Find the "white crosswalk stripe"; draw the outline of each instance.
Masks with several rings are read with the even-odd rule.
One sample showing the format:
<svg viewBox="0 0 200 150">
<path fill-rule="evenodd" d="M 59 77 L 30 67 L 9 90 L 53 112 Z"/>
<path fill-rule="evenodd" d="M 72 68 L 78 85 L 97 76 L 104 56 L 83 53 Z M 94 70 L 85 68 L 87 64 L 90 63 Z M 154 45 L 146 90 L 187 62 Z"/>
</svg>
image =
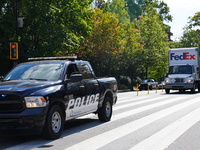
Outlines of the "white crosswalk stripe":
<svg viewBox="0 0 200 150">
<path fill-rule="evenodd" d="M 198 109 L 183 117 L 179 119 L 162 130 L 157 133 L 153 135 L 149 138 L 140 143 L 129 150 L 163 150 L 170 144 L 175 140 L 188 129 L 197 122 L 200 121 L 200 116 L 199 118 L 200 110 L 200 109 Z"/>
<path fill-rule="evenodd" d="M 96 115 L 92 114 L 78 118 L 77 120 L 83 120 L 89 118 L 95 122 L 70 128 L 65 131 L 66 133 L 70 132 L 69 134 L 65 134 L 62 138 L 54 141 L 49 141 L 47 145 L 53 145 L 52 147 L 48 147 L 48 150 L 98 150 L 147 150 L 165 150 L 187 131 L 200 121 L 200 98 L 199 100 L 200 93 L 192 94 L 187 93 L 185 94 L 165 94 L 161 93 L 149 95 L 144 94 L 136 97 L 135 92 L 130 92 L 128 93 L 120 93 L 117 103 L 113 109 L 113 116 L 110 122 L 103 123 L 99 123 Z M 41 139 L 38 140 L 27 142 L 9 148 L 6 150 L 12 150 L 21 149 L 26 150 L 30 149 L 35 150 L 46 150 L 47 148 L 41 146 Z M 45 145 L 44 141 L 42 145 Z M 71 130 L 73 131 L 66 131 Z"/>
<path fill-rule="evenodd" d="M 196 98 L 191 101 L 187 101 L 178 105 L 173 106 L 169 108 L 165 109 L 150 115 L 137 120 L 129 123 L 122 126 L 96 136 L 79 143 L 69 148 L 65 149 L 66 150 L 70 150 L 87 149 L 94 150 L 99 148 L 109 143 L 135 131 L 153 122 L 166 116 L 184 108 L 188 106 L 199 102 L 199 98 Z M 142 149 L 136 149 L 139 150 L 144 150 Z M 125 130 L 128 129 L 130 130 Z M 96 142 L 97 141 L 99 142 Z"/>
</svg>

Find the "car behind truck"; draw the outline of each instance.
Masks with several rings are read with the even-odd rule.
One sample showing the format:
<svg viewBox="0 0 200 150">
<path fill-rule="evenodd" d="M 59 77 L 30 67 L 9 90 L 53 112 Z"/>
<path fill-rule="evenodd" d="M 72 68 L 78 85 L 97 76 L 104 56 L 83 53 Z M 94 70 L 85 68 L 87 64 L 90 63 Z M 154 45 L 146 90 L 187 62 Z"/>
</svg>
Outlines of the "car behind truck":
<svg viewBox="0 0 200 150">
<path fill-rule="evenodd" d="M 55 58 L 49 57 L 51 58 L 33 58 L 32 61 L 20 64 L 9 72 L 0 82 L 0 135 L 27 134 L 41 134 L 48 139 L 58 139 L 62 134 L 65 121 L 69 120 L 91 113 L 99 114 L 98 115 L 99 120 L 103 122 L 110 121 L 112 114 L 112 106 L 117 102 L 117 84 L 116 79 L 112 77 L 104 78 L 97 78 L 95 75 L 89 62 L 85 61 L 77 60 L 73 57 L 59 57 Z"/>
<path fill-rule="evenodd" d="M 158 85 L 157 81 L 156 83 L 154 79 L 144 79 L 146 80 L 142 80 L 142 81 L 139 85 L 139 89 L 140 91 L 145 90 L 149 90 L 156 89 Z"/>
<path fill-rule="evenodd" d="M 196 47 L 192 48 L 186 48 L 170 49 L 169 52 L 169 71 L 165 80 L 165 89 L 166 93 L 170 93 L 170 90 L 178 90 L 180 91 L 191 90 L 192 93 L 194 93 L 196 88 L 200 91 L 200 73 L 199 69 L 200 65 L 200 49 Z"/>
</svg>

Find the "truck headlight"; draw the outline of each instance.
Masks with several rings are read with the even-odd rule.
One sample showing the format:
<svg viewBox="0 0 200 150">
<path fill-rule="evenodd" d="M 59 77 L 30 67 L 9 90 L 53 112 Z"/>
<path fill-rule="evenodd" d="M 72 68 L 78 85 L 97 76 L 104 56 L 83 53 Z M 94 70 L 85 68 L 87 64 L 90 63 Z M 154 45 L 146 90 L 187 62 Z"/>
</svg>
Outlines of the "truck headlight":
<svg viewBox="0 0 200 150">
<path fill-rule="evenodd" d="M 171 83 L 170 78 L 166 78 L 165 81 L 165 83 Z"/>
<path fill-rule="evenodd" d="M 193 83 L 194 81 L 194 79 L 192 78 L 188 78 L 187 81 L 189 83 Z"/>
<path fill-rule="evenodd" d="M 34 96 L 32 97 L 25 97 L 26 107 L 28 108 L 41 107 L 45 107 L 47 104 L 46 99 L 45 101 L 44 97 L 38 96 Z"/>
</svg>

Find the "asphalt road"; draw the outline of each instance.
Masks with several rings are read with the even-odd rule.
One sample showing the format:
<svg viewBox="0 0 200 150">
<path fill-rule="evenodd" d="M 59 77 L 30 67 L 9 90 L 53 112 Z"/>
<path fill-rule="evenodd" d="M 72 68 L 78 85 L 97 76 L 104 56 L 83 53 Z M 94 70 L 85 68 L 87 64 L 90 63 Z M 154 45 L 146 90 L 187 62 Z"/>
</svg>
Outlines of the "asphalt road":
<svg viewBox="0 0 200 150">
<path fill-rule="evenodd" d="M 161 90 L 157 91 L 153 90 L 148 93 L 147 91 L 140 91 L 137 95 L 136 91 L 130 92 L 118 93 L 118 99 L 117 103 L 114 107 L 112 120 L 110 122 L 104 123 L 99 122 L 98 117 L 94 114 L 92 114 L 67 122 L 66 121 L 64 133 L 60 139 L 52 141 L 45 140 L 38 136 L 14 137 L 0 137 L 0 149 L 13 150 L 68 150 L 97 150 L 95 149 L 104 150 L 147 150 L 200 150 L 200 105 L 200 93 L 197 92 L 192 95 L 190 92 L 180 93 L 171 90 L 170 94 L 166 94 Z"/>
</svg>

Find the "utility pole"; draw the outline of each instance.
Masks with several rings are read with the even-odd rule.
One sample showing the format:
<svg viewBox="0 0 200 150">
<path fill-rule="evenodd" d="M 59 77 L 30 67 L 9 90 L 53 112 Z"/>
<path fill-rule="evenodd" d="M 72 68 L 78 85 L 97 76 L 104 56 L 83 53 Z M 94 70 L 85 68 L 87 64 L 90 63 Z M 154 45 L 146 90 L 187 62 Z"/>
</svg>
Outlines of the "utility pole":
<svg viewBox="0 0 200 150">
<path fill-rule="evenodd" d="M 14 37 L 14 41 L 10 43 L 10 58 L 13 62 L 13 67 L 17 65 L 18 63 L 18 41 L 19 43 L 18 38 L 18 29 L 19 25 L 18 27 L 19 21 L 18 23 L 19 10 L 18 5 L 20 1 L 21 0 L 13 0 L 13 6 L 14 18 L 16 25 L 15 33 Z M 13 57 L 14 56 L 16 57 Z"/>
</svg>

